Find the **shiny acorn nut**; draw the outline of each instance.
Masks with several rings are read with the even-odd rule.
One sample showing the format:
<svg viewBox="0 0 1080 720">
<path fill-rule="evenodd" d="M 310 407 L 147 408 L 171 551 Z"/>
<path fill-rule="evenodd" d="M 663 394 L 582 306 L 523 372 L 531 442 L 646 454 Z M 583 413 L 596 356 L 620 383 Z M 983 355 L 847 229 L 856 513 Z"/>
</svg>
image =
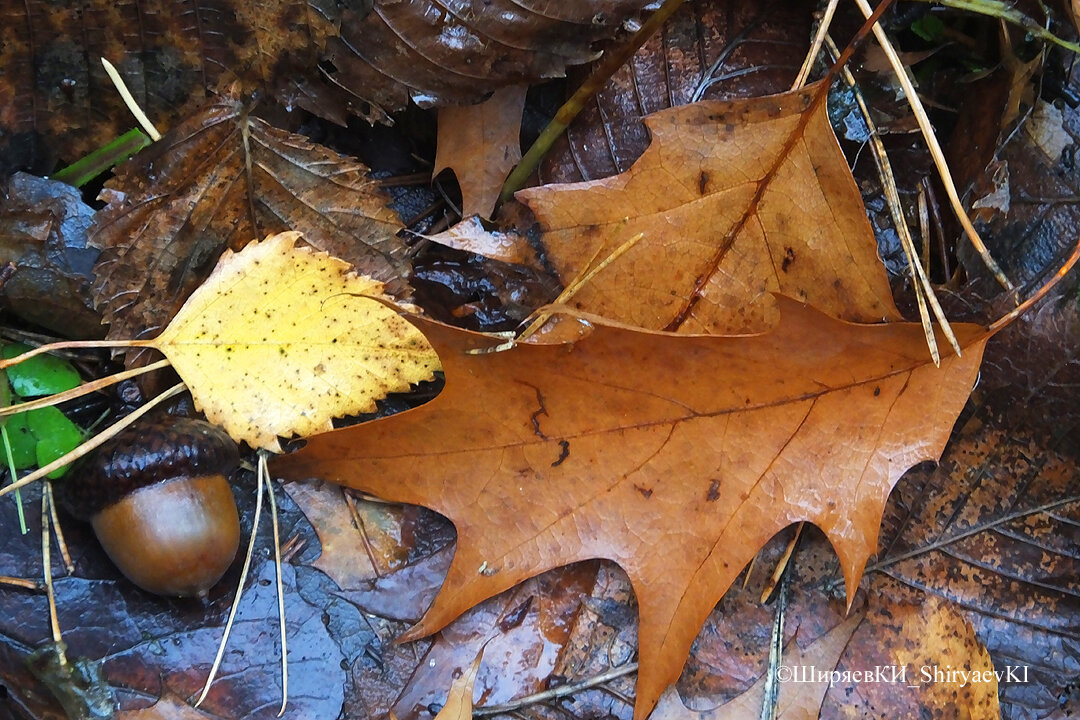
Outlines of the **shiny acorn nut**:
<svg viewBox="0 0 1080 720">
<path fill-rule="evenodd" d="M 232 564 L 239 545 L 240 531 L 237 509 L 226 477 L 240 463 L 236 445 L 222 429 L 201 420 L 167 417 L 153 423 L 132 426 L 101 446 L 67 481 L 59 484 L 63 504 L 77 517 L 90 521 L 107 554 L 128 579 L 148 592 L 169 596 L 204 596 Z"/>
</svg>

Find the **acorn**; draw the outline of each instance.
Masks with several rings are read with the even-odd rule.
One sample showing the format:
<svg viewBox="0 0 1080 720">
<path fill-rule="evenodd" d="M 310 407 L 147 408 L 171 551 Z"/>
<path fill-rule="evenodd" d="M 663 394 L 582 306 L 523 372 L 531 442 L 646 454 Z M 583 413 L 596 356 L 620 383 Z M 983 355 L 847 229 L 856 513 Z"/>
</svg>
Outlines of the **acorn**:
<svg viewBox="0 0 1080 720">
<path fill-rule="evenodd" d="M 56 485 L 60 501 L 71 514 L 90 523 L 107 554 L 126 577 L 142 589 L 159 595 L 205 597 L 233 562 L 239 545 L 240 529 L 237 509 L 227 477 L 240 463 L 237 446 L 223 430 L 205 421 L 169 416 L 147 424 L 133 425 L 106 442 L 78 466 L 72 477 Z"/>
</svg>

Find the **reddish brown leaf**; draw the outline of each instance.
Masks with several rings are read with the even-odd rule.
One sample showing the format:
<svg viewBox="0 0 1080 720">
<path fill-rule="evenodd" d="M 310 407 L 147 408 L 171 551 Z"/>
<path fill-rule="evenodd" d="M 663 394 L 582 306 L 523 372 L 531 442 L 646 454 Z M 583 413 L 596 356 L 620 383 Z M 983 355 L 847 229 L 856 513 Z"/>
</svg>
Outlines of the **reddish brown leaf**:
<svg viewBox="0 0 1080 720">
<path fill-rule="evenodd" d="M 489 99 L 478 105 L 444 108 L 440 110 L 438 147 L 433 176 L 448 168 L 454 171 L 462 192 L 462 216 L 467 217 L 475 215 L 490 217 L 507 174 L 521 159 L 519 136 L 526 86 L 518 85 L 497 90 Z"/>
<path fill-rule="evenodd" d="M 401 292 L 401 265 L 405 247 L 396 235 L 402 224 L 385 205 L 388 199 L 357 162 L 253 118 L 238 98 L 228 95 L 175 128 L 166 136 L 120 168 L 101 196 L 110 203 L 96 218 L 90 241 L 103 249 L 96 271 L 96 300 L 110 326 L 110 337 L 135 338 L 153 336 L 164 327 L 195 288 L 204 280 L 225 248 L 237 251 L 253 239 L 289 229 L 301 232 L 308 244 L 352 263 L 360 273 L 388 283 L 388 290 Z"/>
<path fill-rule="evenodd" d="M 572 299 L 577 308 L 642 327 L 723 334 L 760 331 L 776 322 L 775 292 L 803 300 L 833 316 L 862 323 L 899 319 L 856 185 L 833 136 L 823 103 L 815 101 L 823 89 L 817 85 L 801 92 L 743 101 L 698 103 L 659 113 L 646 119 L 654 140 L 644 155 L 626 173 L 600 181 L 528 189 L 517 194 L 535 213 L 542 229 L 541 252 L 566 284 L 640 233 L 642 238 L 606 269 L 594 276 Z"/>
<path fill-rule="evenodd" d="M 507 352 L 468 354 L 469 349 L 491 350 L 498 340 L 421 322 L 444 362 L 448 386 L 433 402 L 400 415 L 313 438 L 302 451 L 276 460 L 275 471 L 290 477 L 317 475 L 397 501 L 427 505 L 452 519 L 459 532 L 459 546 L 441 594 L 409 638 L 433 632 L 472 605 L 546 569 L 593 557 L 615 559 L 629 574 L 640 602 L 641 663 L 636 714 L 643 717 L 678 674 L 702 622 L 744 565 L 767 539 L 790 523 L 808 519 L 824 530 L 838 552 L 850 594 L 875 543 L 887 493 L 907 467 L 939 455 L 975 378 L 983 346 L 978 326 L 959 326 L 965 357 L 944 359 L 940 371 L 929 364 L 920 327 L 904 324 L 870 327 L 845 324 L 782 298 L 781 323 L 770 332 L 754 337 L 678 337 L 600 326 L 576 344 L 519 346 Z"/>
</svg>

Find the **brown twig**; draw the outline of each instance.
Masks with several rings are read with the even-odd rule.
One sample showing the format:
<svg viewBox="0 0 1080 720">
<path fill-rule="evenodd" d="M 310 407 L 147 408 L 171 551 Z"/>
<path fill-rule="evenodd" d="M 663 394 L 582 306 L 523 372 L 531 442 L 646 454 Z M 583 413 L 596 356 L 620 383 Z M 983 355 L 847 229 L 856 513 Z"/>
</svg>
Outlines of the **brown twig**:
<svg viewBox="0 0 1080 720">
<path fill-rule="evenodd" d="M 601 90 L 611 76 L 634 55 L 637 51 L 664 23 L 682 4 L 684 0 L 665 0 L 662 6 L 648 18 L 626 44 L 615 50 L 609 50 L 588 78 L 562 106 L 523 156 L 521 161 L 507 177 L 500 194 L 499 203 L 505 202 L 512 198 L 515 192 L 524 186 L 554 142 L 562 135 L 573 120 L 584 108 L 586 103 Z"/>
<path fill-rule="evenodd" d="M 638 668 L 638 663 L 630 662 L 594 676 L 575 682 L 523 697 L 506 704 L 481 707 L 473 709 L 473 717 L 482 717 L 513 712 L 521 708 L 574 694 L 583 690 L 595 687 L 616 679 L 636 672 Z"/>
</svg>

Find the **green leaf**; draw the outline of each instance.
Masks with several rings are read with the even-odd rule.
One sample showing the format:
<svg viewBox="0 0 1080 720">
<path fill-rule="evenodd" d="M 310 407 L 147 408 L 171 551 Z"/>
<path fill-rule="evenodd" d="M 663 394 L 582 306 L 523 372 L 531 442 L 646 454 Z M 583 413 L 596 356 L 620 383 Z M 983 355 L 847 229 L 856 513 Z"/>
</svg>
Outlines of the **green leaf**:
<svg viewBox="0 0 1080 720">
<path fill-rule="evenodd" d="M 6 426 L 12 451 L 12 457 L 15 468 L 20 470 L 35 466 L 36 462 L 36 451 L 37 441 L 27 425 L 27 413 L 23 412 L 10 417 Z"/>
<path fill-rule="evenodd" d="M 36 463 L 41 467 L 71 451 L 83 441 L 83 432 L 61 412 L 54 407 L 46 407 L 27 411 L 27 425 L 31 433 L 37 440 L 35 451 Z M 52 480 L 61 477 L 70 466 L 65 466 L 48 475 Z"/>
<path fill-rule="evenodd" d="M 55 394 L 77 387 L 81 381 L 79 374 L 67 360 L 50 355 L 39 355 L 6 370 L 12 388 L 17 395 L 24 398 Z M 2 355 L 6 360 L 30 350 L 29 346 L 19 343 L 13 343 L 3 346 Z"/>
<path fill-rule="evenodd" d="M 944 24 L 941 19 L 934 15 L 927 14 L 910 24 L 910 29 L 921 38 L 929 42 L 937 42 L 943 37 L 945 28 Z"/>
</svg>

